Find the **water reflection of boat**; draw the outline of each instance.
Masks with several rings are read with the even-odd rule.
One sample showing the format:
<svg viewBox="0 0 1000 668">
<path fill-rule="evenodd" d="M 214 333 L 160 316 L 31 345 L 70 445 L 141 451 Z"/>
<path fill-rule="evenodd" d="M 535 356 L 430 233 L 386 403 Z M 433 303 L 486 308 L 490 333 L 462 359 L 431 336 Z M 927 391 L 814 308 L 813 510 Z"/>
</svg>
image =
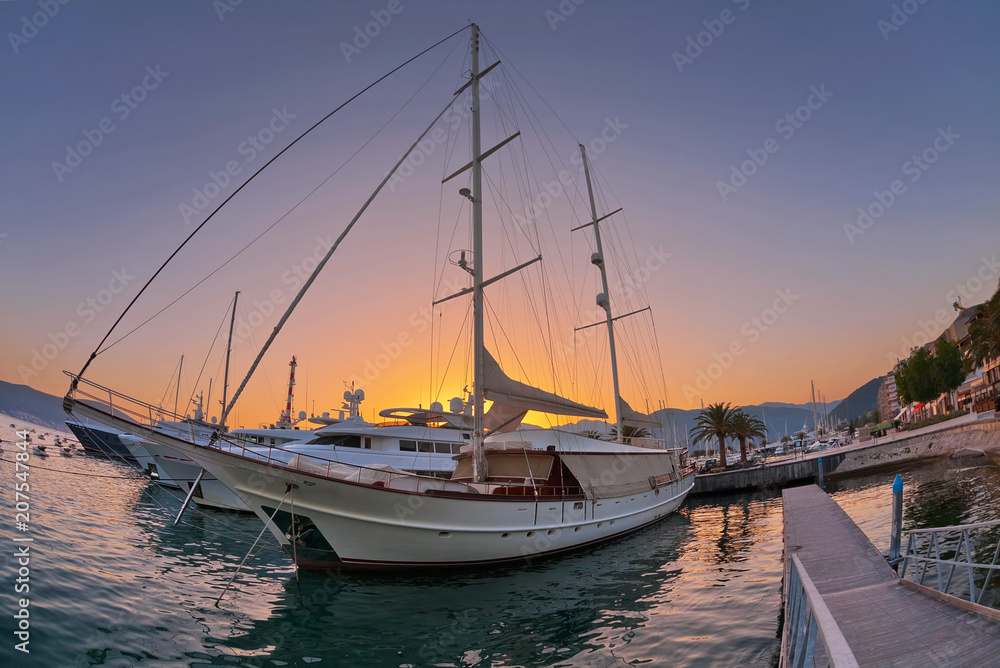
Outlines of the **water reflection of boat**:
<svg viewBox="0 0 1000 668">
<path fill-rule="evenodd" d="M 674 581 L 681 575 L 674 565 L 690 537 L 691 525 L 686 515 L 674 515 L 666 522 L 619 541 L 528 569 L 500 567 L 487 574 L 458 574 L 442 577 L 398 576 L 333 578 L 307 573 L 300 574 L 301 587 L 290 577 L 265 618 L 250 622 L 241 617 L 240 632 L 227 640 L 223 651 L 265 658 L 269 661 L 302 666 L 306 657 L 339 659 L 338 665 L 415 666 L 516 665 L 626 665 L 615 659 L 641 628 L 662 623 L 660 615 L 670 609 Z M 420 610 L 420 614 L 406 616 L 405 628 L 386 624 L 386 601 L 392 601 L 393 610 Z"/>
</svg>

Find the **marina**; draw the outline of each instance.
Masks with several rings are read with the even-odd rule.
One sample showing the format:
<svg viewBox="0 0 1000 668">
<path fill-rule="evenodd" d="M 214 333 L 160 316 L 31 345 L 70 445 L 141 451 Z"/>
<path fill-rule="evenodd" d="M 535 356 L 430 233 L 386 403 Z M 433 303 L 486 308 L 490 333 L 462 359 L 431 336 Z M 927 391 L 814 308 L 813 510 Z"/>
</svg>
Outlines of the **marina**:
<svg viewBox="0 0 1000 668">
<path fill-rule="evenodd" d="M 2 523 L 0 668 L 77 667 L 664 668 L 993 668 L 1000 665 L 1000 289 L 995 168 L 1000 5 L 907 3 L 886 10 L 858 0 L 805 7 L 737 0 L 661 3 L 412 2 L 127 4 L 1 2 L 8 136 L 2 147 L 0 266 L 5 326 L 0 333 L 0 471 L 9 516 Z"/>
<path fill-rule="evenodd" d="M 191 508 L 177 527 L 172 521 L 184 498 L 178 491 L 160 487 L 123 462 L 89 456 L 71 459 L 51 458 L 36 463 L 34 591 L 35 601 L 62 601 L 33 609 L 32 660 L 41 665 L 122 665 L 253 666 L 346 664 L 396 667 L 428 665 L 612 665 L 620 661 L 685 666 L 771 666 L 778 656 L 784 560 L 782 499 L 779 491 L 689 498 L 673 517 L 656 526 L 601 548 L 525 567 L 499 567 L 488 573 L 457 573 L 429 576 L 333 576 L 301 573 L 298 584 L 287 557 L 269 539 L 240 574 L 218 608 L 213 605 L 260 529 L 253 516 Z M 904 529 L 988 520 L 1000 500 L 1000 468 L 991 463 L 967 468 L 946 459 L 904 471 Z M 828 493 L 883 554 L 889 552 L 892 472 L 827 482 Z M 0 473 L 13 471 L 6 433 Z"/>
</svg>

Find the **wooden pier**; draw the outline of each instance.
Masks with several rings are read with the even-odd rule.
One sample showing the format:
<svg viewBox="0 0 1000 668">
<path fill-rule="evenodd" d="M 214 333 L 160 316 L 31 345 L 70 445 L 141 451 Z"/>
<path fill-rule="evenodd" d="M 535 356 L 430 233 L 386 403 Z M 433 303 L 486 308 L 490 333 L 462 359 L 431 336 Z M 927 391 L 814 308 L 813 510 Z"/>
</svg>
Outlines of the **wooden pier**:
<svg viewBox="0 0 1000 668">
<path fill-rule="evenodd" d="M 973 605 L 901 580 L 870 541 L 833 499 L 815 485 L 787 489 L 783 491 L 785 566 L 783 601 L 788 602 L 792 555 L 796 555 L 812 586 L 821 598 L 820 622 L 832 620 L 840 633 L 827 633 L 847 645 L 858 666 L 918 666 L 925 667 L 1000 666 L 1000 611 Z M 786 622 L 782 642 L 782 665 L 788 665 L 788 648 L 793 644 L 786 610 Z M 821 642 L 816 642 L 817 665 L 826 665 L 826 649 Z"/>
</svg>

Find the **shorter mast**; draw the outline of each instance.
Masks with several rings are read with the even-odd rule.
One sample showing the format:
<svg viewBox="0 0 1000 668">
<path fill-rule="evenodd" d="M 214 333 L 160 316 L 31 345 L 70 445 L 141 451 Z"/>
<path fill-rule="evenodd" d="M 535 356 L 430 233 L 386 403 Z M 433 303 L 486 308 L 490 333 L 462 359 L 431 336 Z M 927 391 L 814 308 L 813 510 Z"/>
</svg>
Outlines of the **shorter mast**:
<svg viewBox="0 0 1000 668">
<path fill-rule="evenodd" d="M 177 384 L 175 390 L 175 400 L 173 413 L 175 417 L 177 415 L 179 396 L 179 387 L 181 380 L 181 376 L 183 365 L 184 356 L 182 353 L 180 360 L 178 370 Z"/>
<path fill-rule="evenodd" d="M 227 346 L 222 404 L 224 409 L 227 402 L 228 386 L 229 370 L 233 335 L 235 320 L 235 316 L 238 299 L 240 292 L 236 291 L 234 298 L 231 317 L 231 321 Z M 221 415 L 219 433 L 226 433 L 225 423 L 226 423 L 227 412 L 223 410 Z"/>
<path fill-rule="evenodd" d="M 580 147 L 588 190 L 597 252 L 591 258 L 592 263 L 599 267 L 602 282 L 603 292 L 597 296 L 597 304 L 605 311 L 609 342 L 615 403 L 618 442 L 623 442 L 624 436 L 623 409 L 620 391 L 614 332 L 613 317 L 611 311 L 607 274 L 603 256 L 603 250 L 599 223 L 601 219 L 598 218 L 585 146 L 580 143 Z"/>
</svg>

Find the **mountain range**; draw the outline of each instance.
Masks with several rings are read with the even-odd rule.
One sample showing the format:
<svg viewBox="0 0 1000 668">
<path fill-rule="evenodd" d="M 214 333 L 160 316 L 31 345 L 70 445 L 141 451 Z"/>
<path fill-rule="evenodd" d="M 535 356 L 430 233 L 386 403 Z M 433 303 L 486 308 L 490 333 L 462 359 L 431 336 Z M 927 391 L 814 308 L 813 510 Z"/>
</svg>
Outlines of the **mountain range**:
<svg viewBox="0 0 1000 668">
<path fill-rule="evenodd" d="M 62 409 L 62 398 L 47 394 L 26 386 L 0 381 L 0 411 L 14 417 L 57 429 L 64 428 L 65 414 Z M 765 402 L 761 404 L 741 407 L 749 414 L 763 420 L 767 426 L 770 440 L 778 439 L 785 434 L 792 435 L 804 427 L 811 429 L 813 422 L 812 403 L 798 404 L 778 402 Z M 877 390 L 882 378 L 875 378 L 854 391 L 845 400 L 826 403 L 826 409 L 832 419 L 837 420 L 842 419 L 851 420 L 877 407 Z M 667 436 L 672 440 L 674 432 L 679 436 L 689 432 L 694 426 L 699 410 L 667 408 L 653 413 L 666 427 Z M 605 434 L 611 426 L 601 421 L 583 420 L 571 428 L 578 431 L 595 430 Z M 822 420 L 823 405 L 817 403 L 817 413 Z"/>
<path fill-rule="evenodd" d="M 0 412 L 12 417 L 55 429 L 67 430 L 65 424 L 66 414 L 62 408 L 62 398 L 51 395 L 34 389 L 28 386 L 9 383 L 0 380 Z"/>
</svg>

